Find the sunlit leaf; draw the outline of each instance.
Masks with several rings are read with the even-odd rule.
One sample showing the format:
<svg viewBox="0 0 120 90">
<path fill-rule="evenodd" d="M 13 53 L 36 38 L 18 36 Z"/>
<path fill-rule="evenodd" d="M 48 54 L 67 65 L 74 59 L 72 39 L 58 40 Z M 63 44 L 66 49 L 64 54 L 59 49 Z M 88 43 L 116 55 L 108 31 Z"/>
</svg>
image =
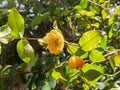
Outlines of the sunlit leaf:
<svg viewBox="0 0 120 90">
<path fill-rule="evenodd" d="M 92 50 L 89 55 L 90 60 L 96 62 L 101 62 L 105 60 L 104 56 L 97 50 Z"/>
<path fill-rule="evenodd" d="M 109 38 L 111 38 L 113 35 L 114 24 L 115 26 L 114 22 L 110 27 L 110 29 L 108 33 Z"/>
<path fill-rule="evenodd" d="M 67 50 L 70 54 L 75 55 L 75 54 L 79 48 L 78 46 L 74 45 L 67 45 Z"/>
<path fill-rule="evenodd" d="M 95 83 L 100 79 L 101 79 L 104 74 L 105 71 L 104 68 L 96 65 L 89 64 L 85 64 L 82 69 L 83 73 L 84 73 L 82 77 L 83 79 L 83 81 L 84 79 L 86 83 L 90 84 L 94 84 Z"/>
<path fill-rule="evenodd" d="M 10 35 L 11 29 L 7 26 L 9 25 L 4 25 L 0 27 L 0 42 L 5 43 L 3 44 L 8 44 L 8 42 L 12 40 Z"/>
<path fill-rule="evenodd" d="M 84 16 L 93 17 L 95 15 L 95 11 L 93 11 L 81 10 L 80 13 L 83 17 Z"/>
<path fill-rule="evenodd" d="M 79 6 L 80 4 L 81 9 L 85 9 L 87 7 L 88 1 L 89 0 L 81 0 Z"/>
<path fill-rule="evenodd" d="M 117 6 L 115 9 L 116 14 L 120 14 L 120 6 Z"/>
<path fill-rule="evenodd" d="M 79 41 L 80 46 L 81 46 L 84 51 L 89 51 L 96 47 L 98 44 L 101 38 L 101 36 L 99 32 L 95 30 L 90 30 L 92 31 L 88 31 L 83 34 Z"/>
<path fill-rule="evenodd" d="M 57 70 L 53 70 L 52 75 L 52 77 L 56 79 L 56 80 L 61 79 L 65 81 L 68 81 L 66 79 L 62 77 L 61 73 L 56 71 Z"/>
<path fill-rule="evenodd" d="M 101 36 L 101 40 L 100 45 L 102 49 L 103 47 L 104 51 L 106 49 L 107 39 L 106 40 L 105 36 Z"/>
<path fill-rule="evenodd" d="M 109 22 L 109 26 L 114 23 L 114 19 L 115 15 L 113 14 L 109 17 L 108 24 Z"/>
<path fill-rule="evenodd" d="M 99 0 L 99 3 L 103 3 L 107 0 Z"/>
<path fill-rule="evenodd" d="M 73 8 L 76 10 L 81 10 L 81 6 L 79 5 L 77 5 Z"/>
<path fill-rule="evenodd" d="M 24 20 L 20 14 L 19 14 L 15 8 L 12 8 L 9 14 L 8 19 L 8 25 L 11 29 L 11 35 L 14 37 L 23 37 L 24 31 Z"/>
<path fill-rule="evenodd" d="M 116 68 L 115 70 L 115 63 L 113 59 L 114 58 L 110 58 L 110 65 L 114 72 L 115 72 Z"/>
<path fill-rule="evenodd" d="M 99 25 L 99 23 L 95 23 L 91 25 L 97 28 L 99 28 L 100 23 Z"/>
<path fill-rule="evenodd" d="M 116 65 L 120 65 L 120 55 L 114 55 L 114 57 L 113 58 Z"/>
<path fill-rule="evenodd" d="M 17 44 L 17 51 L 19 56 L 25 63 L 29 63 L 33 65 L 34 65 L 35 61 L 35 55 L 34 50 L 27 40 L 20 40 Z"/>
<path fill-rule="evenodd" d="M 102 13 L 102 18 L 105 19 L 106 19 L 107 15 L 106 11 L 104 10 L 102 10 L 101 15 Z"/>
</svg>

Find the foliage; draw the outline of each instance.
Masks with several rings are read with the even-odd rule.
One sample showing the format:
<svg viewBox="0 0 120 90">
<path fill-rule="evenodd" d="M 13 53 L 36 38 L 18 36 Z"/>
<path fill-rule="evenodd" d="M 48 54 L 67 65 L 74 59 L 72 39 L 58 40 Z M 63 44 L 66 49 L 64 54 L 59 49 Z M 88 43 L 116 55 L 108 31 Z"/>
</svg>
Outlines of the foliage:
<svg viewBox="0 0 120 90">
<path fill-rule="evenodd" d="M 120 8 L 118 0 L 56 0 L 10 0 L 6 1 L 0 0 L 0 26 L 0 55 L 0 90 L 47 90 L 94 90 L 107 90 L 120 89 L 119 82 L 120 84 L 120 70 L 119 72 L 120 66 L 120 44 L 119 46 L 120 40 L 120 28 L 119 24 L 120 18 Z M 13 61 L 13 63 L 8 63 Z"/>
</svg>

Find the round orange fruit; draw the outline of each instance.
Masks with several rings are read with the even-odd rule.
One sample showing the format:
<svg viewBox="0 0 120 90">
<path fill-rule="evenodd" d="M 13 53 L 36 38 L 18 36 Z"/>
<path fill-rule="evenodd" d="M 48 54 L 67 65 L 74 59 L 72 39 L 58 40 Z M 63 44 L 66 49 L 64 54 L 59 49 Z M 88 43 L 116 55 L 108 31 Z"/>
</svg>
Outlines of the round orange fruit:
<svg viewBox="0 0 120 90">
<path fill-rule="evenodd" d="M 84 60 L 77 56 L 72 56 L 71 58 L 70 56 L 68 63 L 68 67 L 71 69 L 77 68 L 81 68 L 84 64 Z"/>
</svg>

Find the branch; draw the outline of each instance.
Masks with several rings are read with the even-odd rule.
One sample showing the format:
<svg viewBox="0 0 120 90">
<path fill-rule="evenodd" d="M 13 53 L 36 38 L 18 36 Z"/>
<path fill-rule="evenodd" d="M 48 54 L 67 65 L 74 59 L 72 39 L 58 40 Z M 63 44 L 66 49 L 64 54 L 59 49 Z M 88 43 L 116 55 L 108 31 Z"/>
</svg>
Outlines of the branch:
<svg viewBox="0 0 120 90">
<path fill-rule="evenodd" d="M 115 54 L 119 54 L 120 53 L 120 49 L 113 51 L 104 55 L 105 59 L 106 58 Z"/>
</svg>

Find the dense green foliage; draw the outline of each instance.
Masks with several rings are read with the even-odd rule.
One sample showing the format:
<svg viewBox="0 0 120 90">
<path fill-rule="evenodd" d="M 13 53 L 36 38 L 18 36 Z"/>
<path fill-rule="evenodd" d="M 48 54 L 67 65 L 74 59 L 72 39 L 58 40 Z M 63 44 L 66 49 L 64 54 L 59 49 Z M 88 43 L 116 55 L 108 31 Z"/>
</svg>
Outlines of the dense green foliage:
<svg viewBox="0 0 120 90">
<path fill-rule="evenodd" d="M 119 51 L 120 45 L 120 27 L 119 23 L 120 19 L 120 6 L 118 0 L 0 0 L 0 62 L 0 90 L 70 90 L 112 90 L 115 88 L 119 90 L 120 88 L 119 83 L 120 85 L 120 49 Z M 75 56 L 79 57 L 83 59 L 85 64 L 80 67 L 74 63 L 72 70 L 68 67 L 69 58 Z M 50 49 L 53 51 L 59 49 L 61 50 L 56 53 L 51 53 Z M 63 39 L 61 35 L 63 35 L 65 41 Z M 51 47 L 50 45 L 57 45 Z M 64 41 L 64 44 L 60 43 Z M 62 47 L 56 47 L 60 45 Z"/>
</svg>

